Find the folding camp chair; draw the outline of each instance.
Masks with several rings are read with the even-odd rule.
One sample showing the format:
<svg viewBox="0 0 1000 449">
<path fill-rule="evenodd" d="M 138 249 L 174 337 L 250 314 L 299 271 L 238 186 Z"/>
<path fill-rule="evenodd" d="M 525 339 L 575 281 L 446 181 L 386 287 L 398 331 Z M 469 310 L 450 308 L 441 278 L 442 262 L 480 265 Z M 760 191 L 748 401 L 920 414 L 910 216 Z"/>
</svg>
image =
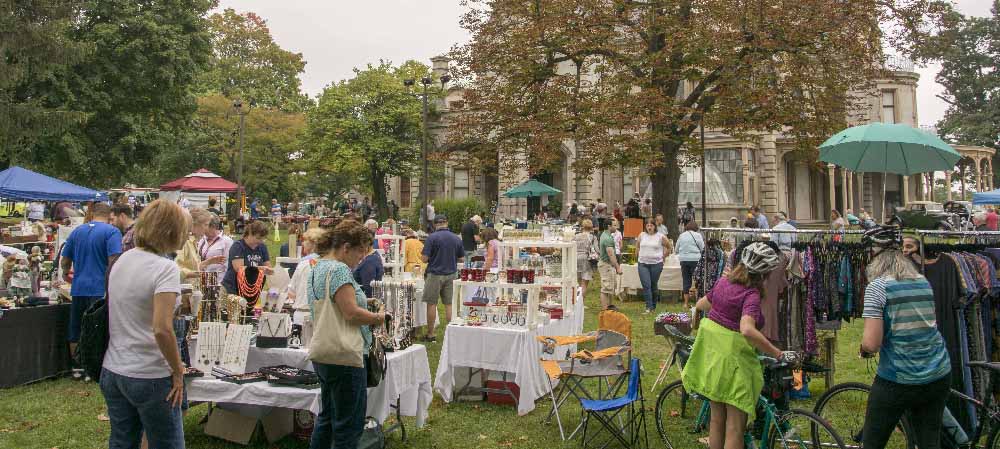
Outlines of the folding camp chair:
<svg viewBox="0 0 1000 449">
<path fill-rule="evenodd" d="M 605 448 L 616 442 L 628 448 L 635 448 L 639 447 L 648 448 L 648 443 L 643 393 L 641 387 L 641 363 L 639 359 L 631 359 L 630 372 L 627 393 L 623 396 L 606 400 L 581 399 L 581 406 L 585 413 L 584 423 L 583 445 L 585 449 L 597 440 L 599 434 L 590 432 L 588 441 L 588 430 L 591 419 L 595 419 L 610 435 L 603 443 L 596 447 Z"/>
<path fill-rule="evenodd" d="M 555 416 L 562 440 L 571 439 L 582 426 L 582 421 L 567 437 L 558 411 L 569 397 L 580 399 L 601 399 L 600 384 L 598 382 L 598 395 L 592 395 L 583 382 L 588 379 L 603 379 L 609 376 L 615 376 L 622 372 L 621 360 L 623 356 L 629 352 L 631 348 L 624 346 L 616 346 L 593 351 L 583 350 L 573 354 L 567 354 L 567 360 L 541 360 L 541 365 L 546 372 L 549 383 L 549 394 L 554 406 L 545 419 L 544 423 L 550 423 L 553 416 Z M 597 339 L 596 334 L 572 337 L 537 337 L 544 342 L 545 348 L 591 341 Z M 555 380 L 560 382 L 558 389 L 554 384 Z M 552 353 L 544 349 L 543 352 Z"/>
</svg>

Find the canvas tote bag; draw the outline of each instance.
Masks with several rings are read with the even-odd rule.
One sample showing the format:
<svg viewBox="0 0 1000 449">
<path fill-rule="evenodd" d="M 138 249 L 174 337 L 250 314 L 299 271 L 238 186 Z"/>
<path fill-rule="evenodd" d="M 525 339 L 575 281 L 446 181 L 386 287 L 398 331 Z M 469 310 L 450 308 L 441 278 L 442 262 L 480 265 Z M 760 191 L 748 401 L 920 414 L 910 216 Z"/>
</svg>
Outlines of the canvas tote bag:
<svg viewBox="0 0 1000 449">
<path fill-rule="evenodd" d="M 315 316 L 313 318 L 314 329 L 309 348 L 309 359 L 319 363 L 345 366 L 364 367 L 363 353 L 364 341 L 359 328 L 348 323 L 330 298 L 330 291 L 331 272 L 327 273 L 323 300 L 314 303 Z M 310 274 L 315 276 L 315 270 Z"/>
</svg>

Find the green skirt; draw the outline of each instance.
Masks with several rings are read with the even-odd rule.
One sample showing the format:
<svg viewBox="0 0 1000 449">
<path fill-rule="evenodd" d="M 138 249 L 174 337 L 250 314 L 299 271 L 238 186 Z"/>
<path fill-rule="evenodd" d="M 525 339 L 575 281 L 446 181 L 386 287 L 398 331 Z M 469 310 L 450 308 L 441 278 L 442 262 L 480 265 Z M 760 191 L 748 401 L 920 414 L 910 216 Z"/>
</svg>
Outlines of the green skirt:
<svg viewBox="0 0 1000 449">
<path fill-rule="evenodd" d="M 738 408 L 749 415 L 749 419 L 753 419 L 760 394 L 763 387 L 763 371 L 755 350 L 741 333 L 730 330 L 709 319 L 703 319 L 689 359 L 682 373 L 682 380 L 686 391 L 700 394 L 712 401 L 725 403 Z"/>
</svg>

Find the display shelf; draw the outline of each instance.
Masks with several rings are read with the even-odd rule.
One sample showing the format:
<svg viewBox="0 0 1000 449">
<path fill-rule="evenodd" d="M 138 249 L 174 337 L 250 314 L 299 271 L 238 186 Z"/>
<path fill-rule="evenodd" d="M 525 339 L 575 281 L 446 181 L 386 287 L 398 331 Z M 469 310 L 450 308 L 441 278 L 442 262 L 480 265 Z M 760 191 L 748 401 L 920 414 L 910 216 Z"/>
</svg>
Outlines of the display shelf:
<svg viewBox="0 0 1000 449">
<path fill-rule="evenodd" d="M 577 254 L 575 242 L 557 241 L 537 241 L 513 240 L 501 242 L 499 247 L 500 253 L 499 265 L 501 269 L 514 268 L 532 268 L 531 264 L 535 264 L 535 269 L 540 262 L 544 274 L 536 274 L 536 279 L 559 279 L 558 284 L 577 283 Z M 558 264 L 554 263 L 555 254 L 545 255 L 536 255 L 521 257 L 521 251 L 526 248 L 544 248 L 558 250 Z"/>
<path fill-rule="evenodd" d="M 378 251 L 382 258 L 384 268 L 391 269 L 386 271 L 386 276 L 395 279 L 399 278 L 403 270 L 402 269 L 405 265 L 405 236 L 390 234 L 382 234 L 374 237 L 379 247 Z"/>
<path fill-rule="evenodd" d="M 451 320 L 467 320 L 475 309 L 477 315 L 481 312 L 487 314 L 495 314 L 505 309 L 510 311 L 510 305 L 523 306 L 524 323 L 515 325 L 508 323 L 484 323 L 483 327 L 499 327 L 532 329 L 543 323 L 538 311 L 539 297 L 543 286 L 539 284 L 523 284 L 498 282 L 454 281 L 453 287 L 452 310 Z M 473 297 L 476 293 L 484 290 L 488 302 L 478 305 L 467 305 L 465 299 Z M 519 300 L 515 302 L 510 302 L 500 305 L 496 304 L 496 299 L 505 296 Z M 494 291 L 491 296 L 490 290 Z"/>
</svg>

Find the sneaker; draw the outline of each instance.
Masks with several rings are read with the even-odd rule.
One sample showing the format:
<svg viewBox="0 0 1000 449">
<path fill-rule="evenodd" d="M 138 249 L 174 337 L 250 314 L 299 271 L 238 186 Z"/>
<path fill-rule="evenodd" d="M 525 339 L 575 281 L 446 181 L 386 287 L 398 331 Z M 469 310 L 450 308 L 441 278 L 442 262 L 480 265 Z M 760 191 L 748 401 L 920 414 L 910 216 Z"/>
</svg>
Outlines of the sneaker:
<svg viewBox="0 0 1000 449">
<path fill-rule="evenodd" d="M 83 380 L 85 382 L 91 382 L 92 380 L 89 376 L 85 376 Z"/>
<path fill-rule="evenodd" d="M 82 369 L 72 369 L 71 374 L 72 372 L 72 379 L 76 380 L 80 380 L 84 377 L 84 373 Z"/>
<path fill-rule="evenodd" d="M 644 315 L 647 315 L 651 313 L 651 311 L 647 309 L 646 308 L 643 312 Z"/>
</svg>

